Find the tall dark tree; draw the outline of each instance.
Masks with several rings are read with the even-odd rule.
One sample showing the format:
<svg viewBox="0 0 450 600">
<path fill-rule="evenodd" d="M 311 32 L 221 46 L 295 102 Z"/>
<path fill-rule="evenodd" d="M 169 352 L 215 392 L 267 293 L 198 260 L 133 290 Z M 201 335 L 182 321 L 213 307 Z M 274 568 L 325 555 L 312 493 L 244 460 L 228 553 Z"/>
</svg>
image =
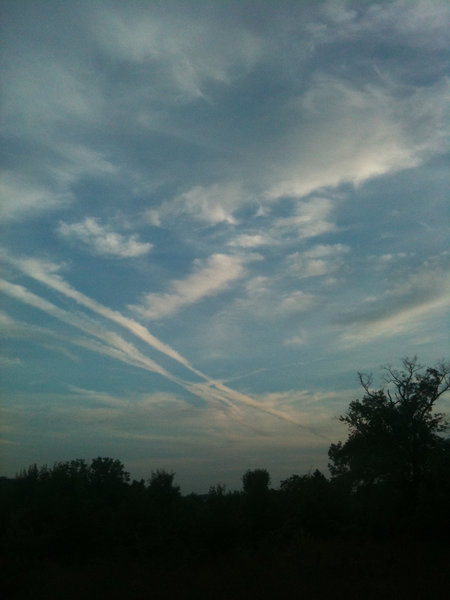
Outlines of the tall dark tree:
<svg viewBox="0 0 450 600">
<path fill-rule="evenodd" d="M 149 480 L 149 484 L 148 489 L 150 496 L 165 503 L 171 502 L 175 499 L 180 497 L 180 487 L 174 484 L 175 473 L 167 471 L 163 469 L 157 469 L 156 471 L 152 471 L 151 477 Z"/>
<path fill-rule="evenodd" d="M 255 469 L 253 470 L 247 470 L 242 477 L 243 489 L 243 502 L 242 506 L 243 510 L 244 528 L 249 540 L 256 542 L 260 540 L 266 536 L 272 525 L 271 520 L 271 506 L 270 475 L 266 469 Z"/>
<path fill-rule="evenodd" d="M 243 487 L 244 492 L 247 496 L 256 497 L 260 497 L 268 493 L 270 482 L 270 473 L 265 469 L 256 469 L 252 470 L 247 470 L 242 477 Z"/>
<path fill-rule="evenodd" d="M 107 457 L 98 457 L 92 460 L 89 471 L 91 483 L 98 486 L 120 486 L 129 482 L 130 477 L 128 472 L 126 472 L 124 466 L 120 460 Z"/>
<path fill-rule="evenodd" d="M 362 400 L 351 401 L 347 412 L 339 420 L 348 425 L 349 433 L 347 441 L 331 445 L 329 450 L 330 470 L 333 477 L 347 479 L 354 488 L 377 484 L 389 485 L 414 499 L 419 489 L 433 469 L 432 463 L 447 447 L 443 434 L 449 428 L 444 414 L 435 411 L 435 403 L 450 387 L 450 365 L 442 363 L 435 367 L 425 368 L 417 363 L 417 358 L 404 358 L 401 371 L 386 366 L 384 385 L 381 389 L 372 390 L 372 377 L 360 373 L 359 378 L 365 393 Z"/>
</svg>

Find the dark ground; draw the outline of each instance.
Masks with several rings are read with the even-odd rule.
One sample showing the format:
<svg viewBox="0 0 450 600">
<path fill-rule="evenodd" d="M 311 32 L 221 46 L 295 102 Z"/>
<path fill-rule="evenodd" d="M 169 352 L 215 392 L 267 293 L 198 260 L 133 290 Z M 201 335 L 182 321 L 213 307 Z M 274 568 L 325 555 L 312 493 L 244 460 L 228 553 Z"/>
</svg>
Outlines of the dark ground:
<svg viewBox="0 0 450 600">
<path fill-rule="evenodd" d="M 418 542 L 369 542 L 309 541 L 287 549 L 272 551 L 265 549 L 235 551 L 227 556 L 187 556 L 182 559 L 130 558 L 109 557 L 69 563 L 55 559 L 2 560 L 4 599 L 46 600 L 97 599 L 169 599 L 173 598 L 222 599 L 322 598 L 339 599 L 426 599 L 446 596 L 450 590 L 450 548 L 441 544 Z"/>
</svg>

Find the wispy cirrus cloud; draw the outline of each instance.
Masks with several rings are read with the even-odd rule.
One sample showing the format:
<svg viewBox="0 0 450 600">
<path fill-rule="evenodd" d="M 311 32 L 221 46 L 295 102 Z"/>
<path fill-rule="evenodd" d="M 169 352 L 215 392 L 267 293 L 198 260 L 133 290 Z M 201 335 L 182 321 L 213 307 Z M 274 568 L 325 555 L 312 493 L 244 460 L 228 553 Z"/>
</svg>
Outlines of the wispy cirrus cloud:
<svg viewBox="0 0 450 600">
<path fill-rule="evenodd" d="M 23 171 L 7 169 L 3 171 L 0 186 L 0 197 L 1 201 L 0 216 L 1 221 L 20 221 L 37 216 L 50 210 L 62 210 L 75 201 L 76 197 L 73 191 L 73 187 L 82 180 L 94 177 L 115 176 L 117 171 L 114 165 L 99 152 L 80 144 L 71 144 L 64 142 L 57 138 L 48 138 L 45 132 L 41 147 L 42 154 L 53 154 L 53 160 L 50 165 L 41 161 L 39 153 L 31 159 L 26 160 L 27 166 Z M 34 142 L 40 147 L 40 141 Z"/>
<path fill-rule="evenodd" d="M 307 342 L 307 338 L 303 335 L 297 335 L 288 338 L 284 340 L 283 345 L 288 346 L 298 346 L 296 347 L 302 346 Z"/>
<path fill-rule="evenodd" d="M 156 338 L 142 325 L 102 305 L 82 294 L 64 282 L 60 276 L 56 275 L 57 265 L 34 259 L 12 259 L 11 262 L 27 275 L 47 285 L 100 315 L 122 326 L 152 347 L 180 363 L 204 381 L 198 382 L 190 382 L 173 375 L 152 359 L 139 351 L 131 344 L 113 332 L 106 330 L 98 324 L 93 324 L 84 316 L 74 315 L 18 285 L 0 279 L 0 291 L 43 311 L 64 322 L 78 328 L 100 340 L 100 345 L 96 340 L 82 339 L 74 339 L 73 342 L 88 349 L 114 358 L 126 363 L 155 372 L 179 385 L 191 393 L 207 401 L 224 406 L 239 420 L 243 405 L 270 414 L 275 417 L 299 425 L 288 415 L 279 410 L 267 409 L 249 396 L 236 391 L 221 383 L 214 380 L 191 366 L 188 360 Z"/>
<path fill-rule="evenodd" d="M 156 226 L 161 226 L 170 219 L 182 217 L 189 217 L 209 225 L 216 225 L 220 223 L 237 224 L 233 213 L 251 200 L 248 195 L 243 192 L 239 185 L 231 183 L 224 184 L 214 184 L 210 186 L 196 186 L 165 202 L 159 208 L 147 210 L 146 215 L 150 223 Z"/>
<path fill-rule="evenodd" d="M 316 296 L 301 290 L 296 290 L 291 292 L 283 294 L 281 296 L 278 308 L 282 313 L 293 313 L 306 311 L 312 308 L 317 302 Z"/>
<path fill-rule="evenodd" d="M 412 88 L 393 83 L 388 76 L 380 76 L 365 86 L 322 72 L 316 74 L 311 86 L 297 101 L 292 102 L 291 110 L 297 115 L 297 123 L 293 122 L 296 133 L 289 132 L 278 141 L 288 159 L 277 162 L 276 158 L 272 167 L 267 166 L 273 178 L 278 181 L 269 188 L 269 196 L 275 199 L 286 195 L 302 197 L 325 188 L 335 187 L 343 183 L 358 185 L 372 178 L 417 166 L 433 154 L 445 151 L 445 140 L 449 133 L 448 118 L 448 104 L 449 82 L 445 80 L 437 82 L 434 87 L 418 87 Z M 301 128 L 308 123 L 306 132 Z"/>
<path fill-rule="evenodd" d="M 183 307 L 191 305 L 207 297 L 216 295 L 227 289 L 232 282 L 242 277 L 245 272 L 244 264 L 249 258 L 244 259 L 238 256 L 219 254 L 214 254 L 206 261 L 195 260 L 195 271 L 185 279 L 172 281 L 169 286 L 170 291 L 162 294 L 154 293 L 146 294 L 140 305 L 132 305 L 128 307 L 148 319 L 159 319 L 174 314 Z"/>
<path fill-rule="evenodd" d="M 175 350 L 154 336 L 143 326 L 135 320 L 121 314 L 120 312 L 113 310 L 80 292 L 67 283 L 59 274 L 61 266 L 45 260 L 35 259 L 13 259 L 6 257 L 14 266 L 28 276 L 44 284 L 50 288 L 60 293 L 101 316 L 114 322 L 123 327 L 150 346 L 191 370 L 195 371 L 188 361 Z"/>
<path fill-rule="evenodd" d="M 248 318 L 255 318 L 276 319 L 282 316 L 307 311 L 314 307 L 319 299 L 312 293 L 294 288 L 287 291 L 282 291 L 278 289 L 280 281 L 279 277 L 256 276 L 248 280 L 244 286 L 244 294 L 235 299 L 231 313 L 235 312 L 244 315 L 248 315 Z"/>
<path fill-rule="evenodd" d="M 341 244 L 318 244 L 303 252 L 296 252 L 286 257 L 287 269 L 288 272 L 294 274 L 299 278 L 316 277 L 330 274 L 341 268 L 343 261 L 343 256 L 349 253 L 350 249 L 347 245 Z"/>
<path fill-rule="evenodd" d="M 411 333 L 422 329 L 428 321 L 440 314 L 444 315 L 448 309 L 450 293 L 450 278 L 448 274 L 435 266 L 429 265 L 408 276 L 404 280 L 395 284 L 378 297 L 368 299 L 368 301 L 349 311 L 340 318 L 337 323 L 341 330 L 339 338 L 344 345 L 350 347 L 371 342 L 381 338 L 390 338 Z"/>
<path fill-rule="evenodd" d="M 293 214 L 287 217 L 280 217 L 275 219 L 273 227 L 273 234 L 275 238 L 277 230 L 285 234 L 288 233 L 294 234 L 301 239 L 308 239 L 336 231 L 336 226 L 331 219 L 334 208 L 333 203 L 330 199 L 323 197 L 314 197 L 307 200 L 299 200 L 294 207 Z"/>
<path fill-rule="evenodd" d="M 174 381 L 177 381 L 169 372 L 154 361 L 141 353 L 131 344 L 115 333 L 91 321 L 82 315 L 72 313 L 61 308 L 28 290 L 21 285 L 13 284 L 5 280 L 0 280 L 0 291 L 20 301 L 46 313 L 59 320 L 76 328 L 93 337 L 99 339 L 101 343 L 91 339 L 67 338 L 69 342 L 74 343 L 101 354 L 105 354 L 123 362 L 154 372 Z"/>
<path fill-rule="evenodd" d="M 228 242 L 227 245 L 232 247 L 251 248 L 255 248 L 268 245 L 277 245 L 278 242 L 267 233 L 263 232 L 261 233 L 246 233 L 240 234 L 235 237 Z"/>
<path fill-rule="evenodd" d="M 215 16 L 213 11 L 207 16 L 196 12 L 195 16 L 189 11 L 161 11 L 157 9 L 151 12 L 138 7 L 133 10 L 124 5 L 118 5 L 113 8 L 109 6 L 107 11 L 97 6 L 92 15 L 92 28 L 97 44 L 103 51 L 116 60 L 127 61 L 128 64 L 145 65 L 153 75 L 153 91 L 167 100 L 182 100 L 186 101 L 207 96 L 207 87 L 210 82 L 218 82 L 227 84 L 237 76 L 243 74 L 256 63 L 261 53 L 261 43 L 257 36 L 240 23 L 236 23 L 232 45 L 225 32 L 219 15 Z M 161 79 L 161 71 L 165 75 Z"/>
<path fill-rule="evenodd" d="M 57 229 L 59 235 L 70 242 L 78 243 L 86 246 L 93 254 L 106 257 L 113 257 L 125 259 L 141 256 L 148 254 L 152 248 L 152 244 L 148 242 L 141 242 L 136 234 L 126 236 L 112 230 L 109 226 L 100 224 L 97 219 L 90 217 L 86 217 L 83 221 L 76 223 L 70 223 L 61 222 Z"/>
<path fill-rule="evenodd" d="M 35 216 L 42 212 L 62 208 L 72 200 L 72 196 L 68 192 L 54 190 L 47 186 L 42 182 L 32 182 L 25 178 L 13 173 L 5 171 L 2 175 L 0 183 L 0 221 L 7 222 L 22 220 L 27 216 Z"/>
</svg>

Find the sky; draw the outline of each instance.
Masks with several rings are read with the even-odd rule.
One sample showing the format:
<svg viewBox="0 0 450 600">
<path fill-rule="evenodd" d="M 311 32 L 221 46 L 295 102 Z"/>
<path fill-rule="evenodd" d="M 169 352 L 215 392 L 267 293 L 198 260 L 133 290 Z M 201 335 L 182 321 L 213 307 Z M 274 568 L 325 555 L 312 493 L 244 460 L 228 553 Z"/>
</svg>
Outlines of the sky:
<svg viewBox="0 0 450 600">
<path fill-rule="evenodd" d="M 382 386 L 382 365 L 398 366 L 402 357 L 416 355 L 427 366 L 449 357 L 449 91 L 450 5 L 446 0 L 326 1 L 84 1 L 2 0 L 1 5 L 1 239 L 1 474 L 11 476 L 28 465 L 99 456 L 119 458 L 134 478 L 147 478 L 158 468 L 174 471 L 183 493 L 204 492 L 219 481 L 236 490 L 246 469 L 267 468 L 274 487 L 292 474 L 327 468 L 329 444 L 347 437 L 338 417 L 360 393 L 357 372 L 373 372 L 375 385 Z M 449 399 L 441 401 L 441 410 L 450 410 Z"/>
</svg>

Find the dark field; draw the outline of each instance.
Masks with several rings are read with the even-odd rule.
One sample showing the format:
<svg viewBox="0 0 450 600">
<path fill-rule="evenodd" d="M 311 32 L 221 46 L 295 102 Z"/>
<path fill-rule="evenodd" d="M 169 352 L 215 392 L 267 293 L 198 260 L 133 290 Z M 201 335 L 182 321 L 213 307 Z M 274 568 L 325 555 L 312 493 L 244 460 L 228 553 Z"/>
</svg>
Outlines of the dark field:
<svg viewBox="0 0 450 600">
<path fill-rule="evenodd" d="M 388 543 L 324 542 L 310 541 L 293 548 L 281 550 L 261 549 L 234 552 L 228 556 L 151 559 L 102 558 L 69 564 L 54 560 L 31 560 L 26 564 L 17 561 L 15 565 L 4 563 L 3 588 L 8 593 L 3 597 L 20 599 L 145 598 L 216 598 L 220 599 L 243 598 L 400 598 L 421 599 L 446 596 L 450 587 L 450 549 L 439 544 L 421 543 Z"/>
</svg>

